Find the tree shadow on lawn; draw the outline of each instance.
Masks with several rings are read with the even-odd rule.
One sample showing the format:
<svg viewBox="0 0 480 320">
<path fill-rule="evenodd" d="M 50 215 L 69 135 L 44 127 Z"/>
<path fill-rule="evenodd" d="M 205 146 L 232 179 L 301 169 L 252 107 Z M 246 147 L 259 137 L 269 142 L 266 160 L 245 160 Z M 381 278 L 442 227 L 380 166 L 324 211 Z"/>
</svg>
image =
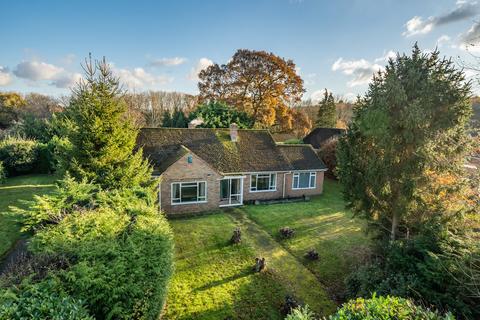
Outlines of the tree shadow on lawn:
<svg viewBox="0 0 480 320">
<path fill-rule="evenodd" d="M 210 282 L 204 285 L 194 289 L 192 292 L 202 291 L 210 289 L 217 286 L 223 285 L 229 282 L 234 281 L 254 274 L 254 272 L 253 267 L 247 267 L 245 268 L 244 268 L 238 273 L 228 277 Z"/>
</svg>

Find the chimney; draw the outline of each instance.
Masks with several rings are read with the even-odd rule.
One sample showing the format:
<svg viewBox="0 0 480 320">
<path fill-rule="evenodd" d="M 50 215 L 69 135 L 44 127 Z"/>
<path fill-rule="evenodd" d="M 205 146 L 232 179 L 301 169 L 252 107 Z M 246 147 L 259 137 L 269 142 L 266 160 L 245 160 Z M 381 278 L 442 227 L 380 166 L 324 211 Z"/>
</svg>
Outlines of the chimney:
<svg viewBox="0 0 480 320">
<path fill-rule="evenodd" d="M 238 127 L 236 123 L 231 123 L 230 126 L 230 134 L 231 140 L 232 142 L 236 142 L 238 139 Z"/>
</svg>

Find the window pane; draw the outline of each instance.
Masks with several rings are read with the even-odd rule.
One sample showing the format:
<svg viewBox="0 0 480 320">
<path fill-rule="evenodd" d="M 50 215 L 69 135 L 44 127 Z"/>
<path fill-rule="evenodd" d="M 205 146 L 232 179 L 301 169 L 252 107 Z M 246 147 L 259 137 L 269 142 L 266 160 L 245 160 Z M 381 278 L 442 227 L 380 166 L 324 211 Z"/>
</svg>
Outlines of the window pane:
<svg viewBox="0 0 480 320">
<path fill-rule="evenodd" d="M 176 183 L 172 185 L 173 190 L 172 195 L 173 198 L 175 199 L 179 199 L 180 197 L 180 185 L 177 183 Z"/>
<path fill-rule="evenodd" d="M 198 193 L 199 197 L 205 198 L 206 194 L 205 186 L 205 182 L 201 182 L 198 184 L 199 188 Z"/>
<path fill-rule="evenodd" d="M 310 178 L 310 187 L 313 188 L 315 187 L 316 173 L 311 173 Z"/>
<path fill-rule="evenodd" d="M 229 180 L 221 180 L 220 189 L 220 198 L 223 200 L 228 199 L 229 195 Z"/>
<path fill-rule="evenodd" d="M 276 174 L 271 174 L 270 181 L 270 189 L 276 189 Z"/>
<path fill-rule="evenodd" d="M 298 188 L 299 183 L 298 179 L 299 181 L 298 175 L 296 174 L 294 174 L 293 179 L 293 188 Z"/>
<path fill-rule="evenodd" d="M 299 176 L 299 188 L 308 188 L 309 186 L 310 177 L 310 173 L 300 173 Z"/>
<path fill-rule="evenodd" d="M 269 190 L 270 188 L 270 180 L 269 176 L 265 177 L 259 176 L 257 180 L 257 190 Z"/>
<path fill-rule="evenodd" d="M 193 184 L 182 184 L 181 201 L 184 202 L 193 202 L 197 201 L 197 184 L 191 185 Z"/>
<path fill-rule="evenodd" d="M 252 190 L 256 190 L 257 182 L 257 176 L 255 175 L 251 175 L 251 188 Z"/>
</svg>

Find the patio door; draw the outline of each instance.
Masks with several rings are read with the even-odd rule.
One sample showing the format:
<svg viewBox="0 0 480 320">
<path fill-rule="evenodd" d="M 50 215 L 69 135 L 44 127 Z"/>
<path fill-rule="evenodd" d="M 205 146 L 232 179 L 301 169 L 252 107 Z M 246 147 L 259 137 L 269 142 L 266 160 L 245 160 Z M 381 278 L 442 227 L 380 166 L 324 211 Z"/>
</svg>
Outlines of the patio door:
<svg viewBox="0 0 480 320">
<path fill-rule="evenodd" d="M 243 177 L 224 177 L 220 182 L 220 207 L 226 206 L 230 206 L 241 205 L 243 204 Z"/>
</svg>

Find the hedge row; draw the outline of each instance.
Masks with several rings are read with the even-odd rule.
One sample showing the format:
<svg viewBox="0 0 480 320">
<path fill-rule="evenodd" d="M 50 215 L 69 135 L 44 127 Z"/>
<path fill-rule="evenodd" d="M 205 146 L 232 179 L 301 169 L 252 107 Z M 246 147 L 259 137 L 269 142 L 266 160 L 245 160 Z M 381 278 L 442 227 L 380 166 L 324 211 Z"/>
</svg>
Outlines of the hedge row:
<svg viewBox="0 0 480 320">
<path fill-rule="evenodd" d="M 73 316 L 75 311 L 85 309 L 89 316 L 99 319 L 157 319 L 165 303 L 168 283 L 173 271 L 173 246 L 172 233 L 166 219 L 156 209 L 149 192 L 144 190 L 102 191 L 98 186 L 85 183 L 77 183 L 67 178 L 54 195 L 40 197 L 28 211 L 16 210 L 25 215 L 26 227 L 36 231 L 29 245 L 29 250 L 34 258 L 58 256 L 67 257 L 68 262 L 53 264 L 49 262 L 49 272 L 43 277 L 37 274 L 25 278 L 20 284 L 16 296 L 26 299 L 33 286 L 39 286 L 48 281 L 54 281 L 58 292 L 64 292 L 65 296 L 54 297 L 70 301 L 72 317 L 64 317 L 60 319 L 87 319 L 82 312 Z M 10 304 L 17 315 L 25 311 L 25 304 Z M 35 306 L 36 300 L 32 300 L 28 308 L 42 309 L 40 302 Z M 4 286 L 10 287 L 14 284 L 7 275 Z M 1 299 L 0 304 L 5 304 L 5 289 Z M 0 320 L 5 316 L 0 308 Z M 52 320 L 56 311 L 52 310 Z M 38 279 L 32 283 L 31 278 Z"/>
<path fill-rule="evenodd" d="M 51 173 L 54 169 L 53 151 L 54 147 L 51 143 L 47 144 L 38 142 L 36 140 L 26 139 L 15 137 L 9 137 L 0 141 L 0 162 L 2 162 L 7 176 L 14 176 L 31 173 Z"/>
</svg>

